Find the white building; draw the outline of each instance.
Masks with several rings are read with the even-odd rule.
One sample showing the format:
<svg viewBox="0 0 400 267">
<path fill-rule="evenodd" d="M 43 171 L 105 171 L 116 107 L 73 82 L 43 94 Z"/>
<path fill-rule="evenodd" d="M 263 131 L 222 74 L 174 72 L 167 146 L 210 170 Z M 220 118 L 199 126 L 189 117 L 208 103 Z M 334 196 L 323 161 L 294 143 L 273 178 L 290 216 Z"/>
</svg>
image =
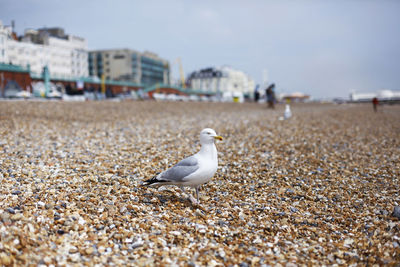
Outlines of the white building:
<svg viewBox="0 0 400 267">
<path fill-rule="evenodd" d="M 229 98 L 237 96 L 242 98 L 245 94 L 253 94 L 255 86 L 254 80 L 250 78 L 247 74 L 241 71 L 234 69 L 230 67 L 224 66 L 225 67 L 213 68 L 208 68 L 197 71 L 191 73 L 188 78 L 188 82 L 189 86 L 193 89 L 200 90 L 206 92 L 210 92 L 219 94 Z"/>
<path fill-rule="evenodd" d="M 0 62 L 3 63 L 18 65 L 25 67 L 29 66 L 32 73 L 41 74 L 44 66 L 48 66 L 51 76 L 56 77 L 69 78 L 88 77 L 88 54 L 87 41 L 83 38 L 64 34 L 64 30 L 60 28 L 48 28 L 36 30 L 28 29 L 21 38 L 17 39 L 13 33 L 11 27 L 5 26 L 0 22 Z"/>
<path fill-rule="evenodd" d="M 362 102 L 363 101 L 372 101 L 372 99 L 376 97 L 380 100 L 400 100 L 400 91 L 383 89 L 376 92 L 369 92 L 363 93 L 351 92 L 350 95 L 350 101 Z"/>
<path fill-rule="evenodd" d="M 6 27 L 2 25 L 2 21 L 0 19 L 0 63 L 3 63 L 8 61 L 7 44 L 7 40 L 9 36 L 9 32 L 11 32 L 11 27 Z"/>
</svg>

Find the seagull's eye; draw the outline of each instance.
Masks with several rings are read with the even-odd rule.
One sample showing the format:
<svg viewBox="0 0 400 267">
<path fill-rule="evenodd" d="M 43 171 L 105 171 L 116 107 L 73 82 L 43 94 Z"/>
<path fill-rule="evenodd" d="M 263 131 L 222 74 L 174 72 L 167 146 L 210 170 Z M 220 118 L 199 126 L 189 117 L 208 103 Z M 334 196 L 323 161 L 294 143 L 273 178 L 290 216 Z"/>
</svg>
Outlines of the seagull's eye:
<svg viewBox="0 0 400 267">
<path fill-rule="evenodd" d="M 211 135 L 211 133 L 209 132 L 206 133 L 209 135 Z"/>
</svg>

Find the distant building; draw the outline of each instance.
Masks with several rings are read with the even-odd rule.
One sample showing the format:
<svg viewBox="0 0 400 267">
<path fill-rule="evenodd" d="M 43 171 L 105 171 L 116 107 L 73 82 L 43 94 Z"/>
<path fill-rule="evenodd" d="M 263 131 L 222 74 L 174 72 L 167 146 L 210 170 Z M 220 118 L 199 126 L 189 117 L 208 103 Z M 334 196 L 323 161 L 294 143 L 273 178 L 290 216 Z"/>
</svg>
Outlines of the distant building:
<svg viewBox="0 0 400 267">
<path fill-rule="evenodd" d="M 7 40 L 10 35 L 9 32 L 8 28 L 7 28 L 3 26 L 1 20 L 0 22 L 0 63 L 3 63 L 8 62 L 7 44 Z"/>
<path fill-rule="evenodd" d="M 170 70 L 168 61 L 161 58 L 155 54 L 150 52 L 139 52 L 129 49 L 111 49 L 109 50 L 98 50 L 89 52 L 89 74 L 92 76 L 96 76 L 100 78 L 104 74 L 107 80 L 127 81 L 148 86 L 158 83 L 169 83 L 169 74 Z"/>
<path fill-rule="evenodd" d="M 372 101 L 372 99 L 376 97 L 377 98 L 381 101 L 399 101 L 400 99 L 400 91 L 392 90 L 388 90 L 384 89 L 386 90 L 381 90 L 376 92 L 372 92 L 360 93 L 354 92 L 350 93 L 350 101 L 355 102 L 368 102 Z"/>
<path fill-rule="evenodd" d="M 220 95 L 231 96 L 241 95 L 239 96 L 249 95 L 254 92 L 255 85 L 254 80 L 242 71 L 236 70 L 230 67 L 225 66 L 223 67 L 211 68 L 207 68 L 192 72 L 189 76 L 187 80 L 188 86 L 194 89 L 206 92 L 212 92 Z"/>
<path fill-rule="evenodd" d="M 46 65 L 49 69 L 51 76 L 70 78 L 83 77 L 88 76 L 88 62 L 87 41 L 83 38 L 65 34 L 63 28 L 44 28 L 36 30 L 30 29 L 26 30 L 23 36 L 17 37 L 11 26 L 3 26 L 0 21 L 0 63 L 18 65 L 29 68 L 32 73 L 40 74 Z"/>
</svg>

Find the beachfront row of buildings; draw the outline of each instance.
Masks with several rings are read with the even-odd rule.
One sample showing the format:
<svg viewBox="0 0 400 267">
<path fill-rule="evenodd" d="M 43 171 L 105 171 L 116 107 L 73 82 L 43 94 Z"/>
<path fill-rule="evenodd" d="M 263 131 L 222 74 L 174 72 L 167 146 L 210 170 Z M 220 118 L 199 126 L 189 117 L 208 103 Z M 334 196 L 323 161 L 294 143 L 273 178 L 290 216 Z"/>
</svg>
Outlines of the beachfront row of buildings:
<svg viewBox="0 0 400 267">
<path fill-rule="evenodd" d="M 81 80 L 88 77 L 93 79 L 125 82 L 135 84 L 145 88 L 160 84 L 171 84 L 170 62 L 149 51 L 141 52 L 130 49 L 111 49 L 88 51 L 88 41 L 84 38 L 65 33 L 64 29 L 58 28 L 27 29 L 22 36 L 17 36 L 14 30 L 14 26 L 4 26 L 0 20 L 0 63 L 19 66 L 28 69 L 33 76 L 40 77 L 46 65 L 52 80 Z M 254 81 L 244 72 L 228 67 L 198 69 L 191 73 L 187 79 L 183 77 L 181 87 L 209 93 L 224 95 L 236 95 L 252 94 L 254 90 Z"/>
</svg>

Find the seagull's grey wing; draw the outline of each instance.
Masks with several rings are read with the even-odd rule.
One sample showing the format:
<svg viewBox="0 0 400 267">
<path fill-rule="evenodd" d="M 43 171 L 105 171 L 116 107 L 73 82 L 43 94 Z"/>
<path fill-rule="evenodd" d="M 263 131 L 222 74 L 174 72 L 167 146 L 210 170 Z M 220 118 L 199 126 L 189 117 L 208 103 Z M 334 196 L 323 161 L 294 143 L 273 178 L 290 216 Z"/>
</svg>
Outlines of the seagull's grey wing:
<svg viewBox="0 0 400 267">
<path fill-rule="evenodd" d="M 162 173 L 160 175 L 158 179 L 167 180 L 173 182 L 183 182 L 185 177 L 186 177 L 194 172 L 199 168 L 197 159 L 195 157 L 191 156 L 177 163 L 176 165 Z"/>
<path fill-rule="evenodd" d="M 190 156 L 190 157 L 184 159 L 177 163 L 175 166 L 196 166 L 198 165 L 198 161 L 194 156 Z"/>
</svg>

